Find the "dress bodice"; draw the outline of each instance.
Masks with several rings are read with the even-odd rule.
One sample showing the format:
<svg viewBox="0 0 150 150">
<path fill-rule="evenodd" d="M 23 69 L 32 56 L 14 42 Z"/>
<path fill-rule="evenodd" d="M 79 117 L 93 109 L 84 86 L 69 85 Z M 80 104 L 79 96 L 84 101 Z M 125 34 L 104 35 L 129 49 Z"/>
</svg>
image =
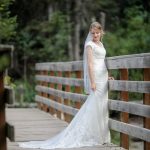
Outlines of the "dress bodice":
<svg viewBox="0 0 150 150">
<path fill-rule="evenodd" d="M 100 45 L 95 44 L 95 43 L 91 41 L 88 43 L 86 44 L 89 45 L 92 47 L 94 59 L 105 59 L 106 51 L 102 43 L 100 43 Z"/>
<path fill-rule="evenodd" d="M 97 69 L 103 70 L 106 69 L 105 60 L 106 51 L 102 43 L 100 43 L 100 45 L 95 44 L 93 41 L 89 41 L 87 44 L 87 47 L 89 44 L 89 47 L 90 45 L 93 51 L 93 59 L 94 67 L 97 71 Z"/>
</svg>

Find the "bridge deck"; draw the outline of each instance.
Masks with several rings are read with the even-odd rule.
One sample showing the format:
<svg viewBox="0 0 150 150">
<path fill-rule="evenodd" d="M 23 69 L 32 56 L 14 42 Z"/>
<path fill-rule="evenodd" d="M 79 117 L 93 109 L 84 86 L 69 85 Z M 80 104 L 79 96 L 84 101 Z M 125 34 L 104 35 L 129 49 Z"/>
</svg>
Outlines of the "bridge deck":
<svg viewBox="0 0 150 150">
<path fill-rule="evenodd" d="M 15 129 L 15 142 L 11 142 L 8 140 L 7 139 L 8 150 L 34 150 L 32 149 L 26 149 L 18 147 L 17 141 L 18 142 L 24 141 L 39 140 L 45 140 L 51 137 L 52 137 L 58 133 L 62 130 L 67 126 L 67 123 L 64 121 L 58 119 L 49 114 L 42 111 L 38 109 L 34 108 L 24 108 L 26 109 L 18 108 L 7 108 L 6 111 L 6 119 L 10 124 L 14 125 Z M 70 150 L 123 150 L 123 148 L 120 148 L 120 147 L 113 144 L 109 144 L 109 145 L 98 146 L 92 147 L 77 148 L 67 149 Z M 58 149 L 61 150 L 65 150 L 63 149 Z M 38 149 L 33 149 L 36 150 Z"/>
</svg>

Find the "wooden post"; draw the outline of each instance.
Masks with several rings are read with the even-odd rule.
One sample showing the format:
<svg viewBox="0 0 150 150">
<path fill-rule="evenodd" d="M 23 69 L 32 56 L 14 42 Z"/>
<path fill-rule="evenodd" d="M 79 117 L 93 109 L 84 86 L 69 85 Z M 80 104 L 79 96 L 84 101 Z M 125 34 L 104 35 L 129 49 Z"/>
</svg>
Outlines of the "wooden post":
<svg viewBox="0 0 150 150">
<path fill-rule="evenodd" d="M 120 134 L 120 143 L 121 147 L 126 148 L 124 149 L 129 149 L 129 136 L 127 134 L 121 133 Z M 128 69 L 120 69 L 120 80 L 128 80 Z M 126 112 L 121 112 L 121 121 L 127 123 L 128 123 L 129 118 L 129 114 Z M 121 101 L 122 100 L 126 102 L 128 102 L 128 92 L 126 91 L 121 91 L 120 94 Z"/>
<path fill-rule="evenodd" d="M 144 93 L 143 96 L 143 104 L 148 105 L 150 105 L 150 93 Z M 144 71 L 144 81 L 150 81 L 150 68 L 145 68 Z M 150 129 L 150 118 L 144 118 L 143 122 L 144 120 L 144 128 Z M 148 142 L 144 141 L 144 150 L 150 150 L 150 142 Z"/>
<path fill-rule="evenodd" d="M 53 114 L 55 113 L 55 109 L 51 107 L 49 109 L 50 114 L 54 115 Z M 54 100 L 54 96 L 49 94 L 49 98 L 52 100 Z M 50 71 L 50 76 L 54 76 L 54 71 Z M 54 83 L 50 83 L 50 87 L 53 88 L 54 88 Z"/>
<path fill-rule="evenodd" d="M 72 121 L 71 120 L 71 115 L 70 115 L 66 113 L 64 113 L 64 120 L 68 122 Z M 68 85 L 65 86 L 65 91 L 68 92 L 72 91 L 71 90 L 71 87 Z M 69 106 L 70 104 L 70 103 L 69 99 L 64 99 L 64 104 Z M 71 72 L 67 71 L 66 73 L 65 71 L 65 77 L 69 77 L 67 78 L 71 77 Z"/>
<path fill-rule="evenodd" d="M 41 109 L 41 105 L 40 102 L 37 102 L 37 106 L 40 110 Z M 37 75 L 40 75 L 42 73 L 39 71 L 37 71 Z M 41 81 L 39 81 L 38 80 L 37 85 L 41 85 Z M 41 92 L 38 91 L 37 94 L 40 95 L 41 95 Z"/>
<path fill-rule="evenodd" d="M 57 110 L 57 117 L 61 119 L 61 111 Z M 62 101 L 61 97 L 57 97 L 57 101 L 58 103 L 62 103 Z M 57 74 L 58 77 L 62 77 L 62 72 L 60 71 L 58 71 Z M 62 90 L 62 85 L 60 84 L 58 84 L 57 87 L 58 90 Z"/>
<path fill-rule="evenodd" d="M 76 71 L 75 74 L 76 74 L 76 78 L 82 78 L 82 72 L 80 71 Z M 75 92 L 77 93 L 81 93 L 82 89 L 81 87 L 77 86 L 75 88 Z M 81 105 L 81 102 L 75 102 L 75 107 L 79 109 L 80 109 Z"/>
<path fill-rule="evenodd" d="M 43 110 L 46 112 L 48 112 L 48 106 L 45 104 L 43 104 Z M 44 86 L 48 87 L 48 83 L 47 82 L 43 82 L 43 86 Z M 43 71 L 43 75 L 47 75 L 46 76 L 48 75 L 48 71 Z M 48 95 L 47 93 L 43 93 L 43 97 L 46 97 L 47 99 Z"/>
<path fill-rule="evenodd" d="M 43 109 L 43 105 L 40 101 L 40 103 L 38 103 L 38 107 L 42 110 Z M 39 94 L 41 96 L 43 96 L 43 92 L 40 91 Z M 43 82 L 41 80 L 39 84 L 42 86 L 43 84 Z M 40 71 L 40 75 L 43 75 L 43 71 Z"/>
<path fill-rule="evenodd" d="M 4 91 L 3 76 L 3 72 L 0 72 L 0 150 L 5 150 L 7 149 L 6 138 L 6 131 L 5 133 L 6 129 L 5 114 L 5 106 L 4 95 Z"/>
</svg>

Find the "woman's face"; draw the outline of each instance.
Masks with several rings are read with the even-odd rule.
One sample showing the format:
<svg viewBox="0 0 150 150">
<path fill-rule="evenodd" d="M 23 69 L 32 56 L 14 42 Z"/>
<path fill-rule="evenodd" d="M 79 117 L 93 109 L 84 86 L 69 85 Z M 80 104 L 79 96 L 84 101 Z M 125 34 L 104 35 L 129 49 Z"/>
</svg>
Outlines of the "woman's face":
<svg viewBox="0 0 150 150">
<path fill-rule="evenodd" d="M 100 30 L 95 27 L 93 27 L 90 31 L 94 42 L 99 42 L 100 41 L 100 37 L 101 35 Z"/>
</svg>

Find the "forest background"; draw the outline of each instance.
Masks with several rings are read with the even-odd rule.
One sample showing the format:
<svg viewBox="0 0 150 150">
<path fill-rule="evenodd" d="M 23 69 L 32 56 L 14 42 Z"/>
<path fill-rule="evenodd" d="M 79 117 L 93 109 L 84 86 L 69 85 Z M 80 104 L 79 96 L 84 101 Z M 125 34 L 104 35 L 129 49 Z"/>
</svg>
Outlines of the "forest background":
<svg viewBox="0 0 150 150">
<path fill-rule="evenodd" d="M 0 0 L 0 43 L 5 44 L 14 45 L 15 49 L 13 56 L 13 68 L 9 68 L 6 80 L 7 84 L 10 84 L 18 90 L 17 88 L 23 87 L 24 91 L 23 101 L 29 102 L 33 102 L 35 93 L 34 89 L 35 83 L 34 77 L 35 73 L 35 63 L 40 62 L 69 61 L 78 60 L 82 60 L 84 41 L 87 35 L 91 21 L 99 21 L 103 26 L 105 33 L 103 40 L 104 45 L 107 51 L 107 57 L 120 55 L 124 55 L 149 52 L 150 48 L 150 1 L 148 0 L 82 0 L 29 0 Z M 134 70 L 130 74 L 130 79 L 134 80 L 138 80 L 142 79 L 142 74 Z M 0 58 L 0 67 L 4 63 L 5 59 Z M 142 97 L 136 94 L 135 99 L 141 99 Z M 117 78 L 118 74 L 114 72 L 114 76 Z M 20 99 L 19 95 L 17 99 Z"/>
</svg>

